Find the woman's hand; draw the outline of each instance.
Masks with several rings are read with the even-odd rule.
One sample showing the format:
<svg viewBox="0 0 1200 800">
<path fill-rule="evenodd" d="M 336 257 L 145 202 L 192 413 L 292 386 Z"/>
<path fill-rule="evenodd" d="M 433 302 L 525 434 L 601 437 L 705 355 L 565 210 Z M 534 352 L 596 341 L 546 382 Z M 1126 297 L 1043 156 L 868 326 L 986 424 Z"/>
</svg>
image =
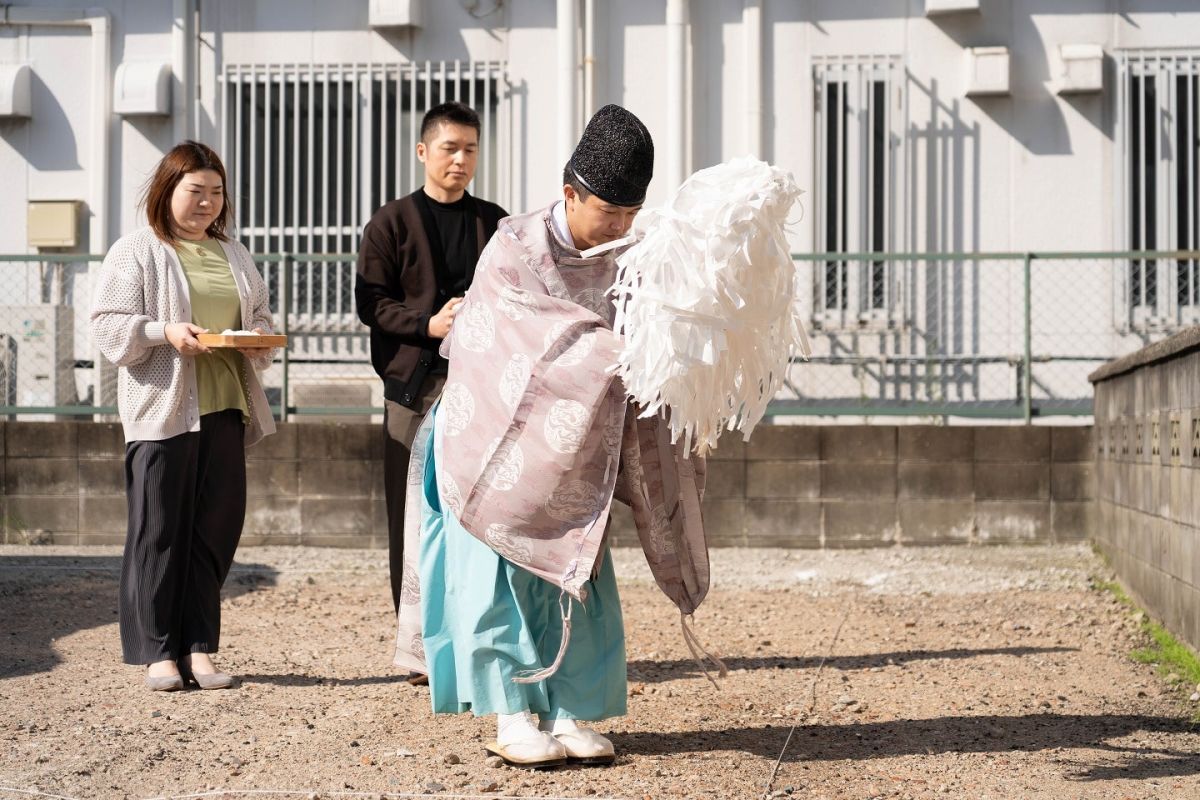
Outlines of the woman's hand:
<svg viewBox="0 0 1200 800">
<path fill-rule="evenodd" d="M 169 343 L 182 355 L 193 356 L 210 352 L 209 348 L 201 344 L 195 337 L 199 334 L 208 332 L 207 330 L 191 323 L 181 323 L 168 323 L 164 329 L 164 333 Z"/>
<path fill-rule="evenodd" d="M 261 357 L 273 348 L 267 347 L 250 347 L 238 346 L 237 348 L 246 358 L 255 359 Z M 257 327 L 252 329 L 252 333 L 259 335 L 266 335 L 265 331 Z"/>
</svg>

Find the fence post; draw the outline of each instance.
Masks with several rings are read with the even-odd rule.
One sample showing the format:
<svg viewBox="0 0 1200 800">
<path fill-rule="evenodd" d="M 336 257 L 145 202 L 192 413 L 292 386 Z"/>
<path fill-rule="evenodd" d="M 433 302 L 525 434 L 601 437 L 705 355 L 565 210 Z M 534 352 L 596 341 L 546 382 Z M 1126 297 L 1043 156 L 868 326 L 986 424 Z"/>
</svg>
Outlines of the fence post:
<svg viewBox="0 0 1200 800">
<path fill-rule="evenodd" d="M 1034 255 L 1028 252 L 1024 254 L 1023 265 L 1024 277 L 1023 281 L 1024 305 L 1024 363 L 1022 392 L 1023 396 L 1023 412 L 1025 425 L 1031 424 L 1032 416 L 1032 313 L 1031 266 Z"/>
<path fill-rule="evenodd" d="M 291 303 L 292 258 L 290 254 L 283 254 L 280 264 L 281 296 L 281 325 L 283 335 L 289 336 L 289 322 Z M 282 375 L 280 397 L 280 422 L 287 422 L 289 405 L 289 358 L 290 342 L 283 348 L 282 357 Z"/>
</svg>

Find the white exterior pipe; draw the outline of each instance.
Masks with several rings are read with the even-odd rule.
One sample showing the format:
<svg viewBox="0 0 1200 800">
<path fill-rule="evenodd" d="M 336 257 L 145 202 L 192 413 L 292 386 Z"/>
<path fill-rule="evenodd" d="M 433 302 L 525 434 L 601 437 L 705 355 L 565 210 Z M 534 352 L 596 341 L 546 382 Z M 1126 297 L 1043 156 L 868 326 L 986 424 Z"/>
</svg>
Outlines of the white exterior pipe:
<svg viewBox="0 0 1200 800">
<path fill-rule="evenodd" d="M 689 0 L 668 0 L 666 12 L 667 34 L 667 138 L 666 144 L 667 188 L 668 196 L 680 186 L 686 177 L 687 162 L 686 141 L 686 126 L 687 34 L 689 19 Z"/>
<path fill-rule="evenodd" d="M 90 116 L 92 130 L 89 169 L 90 173 L 88 205 L 94 219 L 90 225 L 89 252 L 100 254 L 108 250 L 108 208 L 110 164 L 109 159 L 112 77 L 110 66 L 110 18 L 107 11 L 95 7 L 82 11 L 39 9 L 23 6 L 5 6 L 0 17 L 0 25 L 17 26 L 89 27 L 92 36 L 90 77 L 92 82 Z"/>
<path fill-rule="evenodd" d="M 578 113 L 577 92 L 577 71 L 578 65 L 577 42 L 579 22 L 578 17 L 578 0 L 557 0 L 558 88 L 557 118 L 559 168 L 565 166 L 573 152 L 577 139 L 577 129 L 576 122 Z"/>
<path fill-rule="evenodd" d="M 195 71 L 195 0 L 174 0 L 174 8 L 172 34 L 173 71 L 175 79 L 172 102 L 174 144 L 195 136 L 193 128 L 193 107 L 195 99 L 196 76 Z"/>
<path fill-rule="evenodd" d="M 583 69 L 583 112 L 581 116 L 582 121 L 589 119 L 596 112 L 596 85 L 595 70 L 596 66 L 595 49 L 596 38 L 595 25 L 595 0 L 584 0 L 584 46 Z"/>
<path fill-rule="evenodd" d="M 763 88 L 762 51 L 763 37 L 762 0 L 744 0 L 742 21 L 744 32 L 745 60 L 745 78 L 744 89 L 746 117 L 745 121 L 746 153 L 756 158 L 763 158 Z"/>
</svg>

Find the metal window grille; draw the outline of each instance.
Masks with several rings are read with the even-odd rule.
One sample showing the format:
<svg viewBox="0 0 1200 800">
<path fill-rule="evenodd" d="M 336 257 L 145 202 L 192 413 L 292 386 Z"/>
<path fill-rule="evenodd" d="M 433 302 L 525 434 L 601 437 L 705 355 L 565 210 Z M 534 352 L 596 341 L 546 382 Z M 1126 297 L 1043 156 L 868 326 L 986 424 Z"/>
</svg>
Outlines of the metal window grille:
<svg viewBox="0 0 1200 800">
<path fill-rule="evenodd" d="M 433 106 L 449 100 L 462 101 L 479 111 L 481 123 L 479 170 L 469 191 L 494 201 L 508 195 L 505 78 L 504 62 L 425 62 L 421 64 L 363 65 L 227 65 L 221 79 L 224 145 L 239 237 L 253 253 L 355 253 L 363 225 L 380 205 L 415 190 L 425 178 L 415 153 L 422 115 Z M 291 296 L 293 330 L 358 330 L 352 297 L 354 262 L 317 261 L 297 264 Z M 275 308 L 281 291 L 277 264 L 262 265 Z"/>
<path fill-rule="evenodd" d="M 1118 133 L 1123 189 L 1123 217 L 1126 246 L 1133 250 L 1196 250 L 1200 243 L 1200 51 L 1129 51 L 1119 54 Z M 1129 262 L 1125 290 L 1128 321 L 1134 327 L 1173 327 L 1200 321 L 1200 261 L 1180 258 L 1152 260 L 1134 259 Z"/>
<path fill-rule="evenodd" d="M 815 66 L 816 108 L 816 242 L 820 253 L 894 251 L 895 189 L 898 184 L 896 153 L 900 151 L 900 82 L 895 79 L 900 60 L 894 58 L 820 60 Z M 829 259 L 818 272 L 816 306 L 822 323 L 836 326 L 880 321 L 888 322 L 899 309 L 889 262 Z"/>
</svg>

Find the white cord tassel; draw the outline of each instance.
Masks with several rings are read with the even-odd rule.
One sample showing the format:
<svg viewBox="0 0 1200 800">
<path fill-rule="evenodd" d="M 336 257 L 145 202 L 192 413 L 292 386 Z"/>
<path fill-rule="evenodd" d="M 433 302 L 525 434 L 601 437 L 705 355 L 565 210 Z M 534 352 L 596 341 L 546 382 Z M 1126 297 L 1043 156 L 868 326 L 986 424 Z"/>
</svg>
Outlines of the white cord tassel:
<svg viewBox="0 0 1200 800">
<path fill-rule="evenodd" d="M 725 678 L 728 672 L 725 664 L 721 659 L 705 650 L 688 623 L 688 615 L 681 613 L 681 625 L 685 642 L 688 646 L 694 659 L 707 679 L 719 690 L 720 686 L 710 674 L 705 664 L 706 659 L 718 668 L 718 677 Z"/>
<path fill-rule="evenodd" d="M 673 443 L 684 437 L 685 447 L 702 456 L 715 445 L 722 429 L 739 429 L 747 440 L 785 379 L 791 358 L 797 353 L 809 356 L 809 345 L 797 308 L 797 274 L 783 228 L 801 192 L 788 172 L 744 156 L 696 173 L 678 189 L 668 208 L 643 211 L 638 222 L 645 235 L 618 259 L 619 271 L 613 291 L 617 309 L 615 329 L 624 336 L 624 347 L 615 369 L 630 396 L 642 406 L 646 417 L 668 408 Z"/>
<path fill-rule="evenodd" d="M 549 666 L 538 671 L 525 670 L 517 673 L 512 679 L 512 683 L 523 684 L 530 684 L 540 682 L 554 675 L 562 664 L 569 644 L 571 633 L 571 615 L 573 608 L 570 599 L 564 590 L 559 599 L 563 631 L 559 649 L 553 663 Z M 564 597 L 566 603 L 564 608 Z"/>
</svg>

